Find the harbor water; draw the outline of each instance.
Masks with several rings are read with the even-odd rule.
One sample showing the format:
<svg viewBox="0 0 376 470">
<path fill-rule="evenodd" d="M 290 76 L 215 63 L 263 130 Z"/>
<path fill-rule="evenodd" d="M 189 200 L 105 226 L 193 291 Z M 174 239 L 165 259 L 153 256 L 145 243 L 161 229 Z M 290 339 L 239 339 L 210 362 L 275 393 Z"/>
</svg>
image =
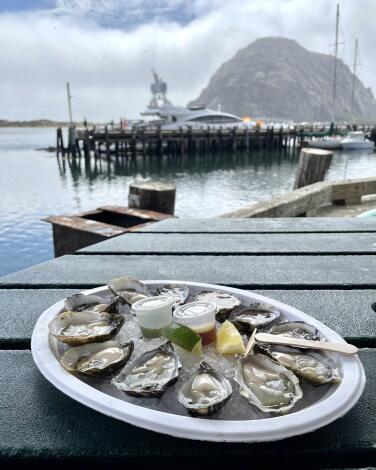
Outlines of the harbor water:
<svg viewBox="0 0 376 470">
<path fill-rule="evenodd" d="M 116 161 L 93 160 L 88 165 L 83 158 L 79 161 L 57 160 L 55 154 L 36 149 L 55 145 L 55 128 L 0 128 L 0 275 L 4 275 L 53 258 L 53 250 L 51 225 L 40 220 L 51 215 L 68 215 L 104 205 L 127 205 L 128 187 L 132 182 L 153 179 L 174 183 L 177 187 L 176 206 L 176 215 L 180 217 L 197 218 L 213 217 L 281 194 L 292 189 L 297 160 L 295 151 L 259 151 L 245 154 L 202 156 L 178 158 L 139 158 L 126 162 L 120 159 Z M 339 152 L 335 154 L 328 176 L 331 180 L 376 175 L 376 154 L 368 152 Z"/>
</svg>

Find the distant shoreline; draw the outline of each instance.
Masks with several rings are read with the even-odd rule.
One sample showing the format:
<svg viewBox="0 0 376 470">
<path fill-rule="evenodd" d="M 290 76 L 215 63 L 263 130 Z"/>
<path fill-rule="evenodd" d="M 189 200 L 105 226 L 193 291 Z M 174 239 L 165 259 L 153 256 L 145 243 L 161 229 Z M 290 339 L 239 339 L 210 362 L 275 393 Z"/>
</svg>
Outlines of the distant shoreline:
<svg viewBox="0 0 376 470">
<path fill-rule="evenodd" d="M 31 127 L 29 128 L 38 127 L 55 127 L 53 128 L 60 127 L 69 127 L 71 123 L 64 121 L 55 121 L 46 119 L 30 120 L 21 121 L 17 120 L 12 121 L 10 120 L 4 120 L 0 119 L 0 128 L 17 127 L 23 128 L 24 127 Z M 83 122 L 75 122 L 74 124 L 77 126 L 83 126 Z M 87 123 L 87 125 L 92 125 L 92 123 Z"/>
</svg>

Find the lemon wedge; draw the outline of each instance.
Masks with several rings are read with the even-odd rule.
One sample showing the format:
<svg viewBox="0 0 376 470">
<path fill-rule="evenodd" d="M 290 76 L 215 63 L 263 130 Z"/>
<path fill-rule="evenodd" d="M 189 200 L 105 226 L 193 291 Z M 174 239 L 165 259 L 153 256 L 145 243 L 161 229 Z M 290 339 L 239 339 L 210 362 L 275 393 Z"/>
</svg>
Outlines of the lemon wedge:
<svg viewBox="0 0 376 470">
<path fill-rule="evenodd" d="M 229 321 L 225 321 L 222 325 L 217 332 L 216 351 L 220 354 L 243 354 L 245 351 L 245 349 L 242 338 L 240 334 L 234 325 Z"/>
</svg>

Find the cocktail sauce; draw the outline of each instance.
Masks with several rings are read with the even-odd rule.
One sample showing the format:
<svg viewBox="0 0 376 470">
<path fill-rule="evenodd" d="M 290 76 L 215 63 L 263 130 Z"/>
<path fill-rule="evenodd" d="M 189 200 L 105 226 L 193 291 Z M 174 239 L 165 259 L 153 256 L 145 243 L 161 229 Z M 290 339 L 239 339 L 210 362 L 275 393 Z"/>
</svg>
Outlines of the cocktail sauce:
<svg viewBox="0 0 376 470">
<path fill-rule="evenodd" d="M 202 345 L 205 346 L 216 340 L 216 317 L 217 307 L 213 302 L 205 301 L 196 301 L 185 304 L 175 309 L 173 316 L 175 322 L 186 326 L 190 328 L 200 335 L 202 339 Z"/>
</svg>

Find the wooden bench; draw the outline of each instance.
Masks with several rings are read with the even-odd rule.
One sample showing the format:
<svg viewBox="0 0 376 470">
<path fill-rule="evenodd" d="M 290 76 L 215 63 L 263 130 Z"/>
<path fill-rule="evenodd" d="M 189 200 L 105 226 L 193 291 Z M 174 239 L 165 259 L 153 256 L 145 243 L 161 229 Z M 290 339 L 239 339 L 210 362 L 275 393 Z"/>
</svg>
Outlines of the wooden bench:
<svg viewBox="0 0 376 470">
<path fill-rule="evenodd" d="M 142 232 L 122 235 L 67 256 L 0 278 L 0 359 L 1 381 L 0 406 L 0 463 L 22 463 L 26 469 L 33 463 L 42 468 L 49 465 L 58 468 L 107 465 L 120 465 L 125 468 L 161 465 L 193 469 L 215 464 L 219 469 L 238 465 L 247 469 L 261 465 L 265 468 L 358 468 L 374 466 L 376 461 L 376 314 L 372 307 L 376 300 L 376 257 L 374 251 L 376 240 L 376 220 L 366 219 L 233 219 L 188 220 L 168 219 L 144 228 Z M 109 279 L 126 273 L 142 279 L 186 279 L 231 285 L 256 291 L 295 306 L 323 322 L 360 347 L 360 357 L 366 370 L 367 382 L 365 392 L 357 405 L 343 418 L 312 433 L 276 442 L 257 444 L 219 444 L 179 439 L 143 430 L 100 414 L 65 396 L 46 381 L 33 364 L 30 349 L 30 339 L 35 322 L 42 311 L 58 300 L 82 289 L 105 284 Z"/>
</svg>

